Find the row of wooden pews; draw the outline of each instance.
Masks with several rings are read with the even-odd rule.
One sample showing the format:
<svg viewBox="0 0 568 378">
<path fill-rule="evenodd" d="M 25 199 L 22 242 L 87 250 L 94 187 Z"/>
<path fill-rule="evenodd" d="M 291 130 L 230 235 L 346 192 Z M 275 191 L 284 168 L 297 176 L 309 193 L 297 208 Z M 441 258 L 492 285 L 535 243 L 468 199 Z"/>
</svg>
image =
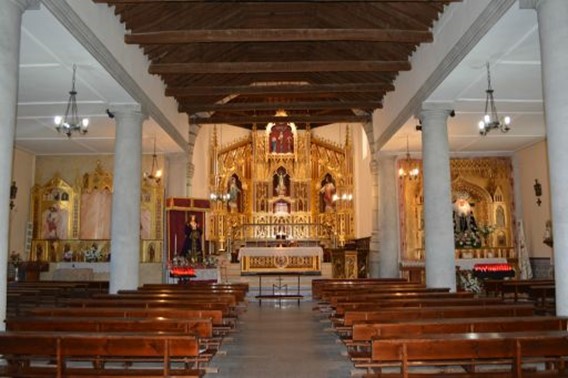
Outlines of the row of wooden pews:
<svg viewBox="0 0 568 378">
<path fill-rule="evenodd" d="M 368 279 L 362 280 L 324 280 L 318 281 L 317 296 L 321 302 L 317 308 L 331 318 L 333 329 L 346 346 L 347 353 L 356 368 L 365 369 L 368 377 L 416 377 L 420 376 L 455 377 L 515 377 L 568 376 L 568 370 L 564 369 L 568 351 L 568 318 L 552 316 L 536 316 L 534 303 L 528 301 L 506 300 L 500 296 L 478 297 L 470 293 L 428 288 L 410 283 Z"/>
<path fill-rule="evenodd" d="M 112 295 L 96 290 L 85 296 L 64 296 L 29 309 L 16 316 L 9 316 L 6 320 L 6 332 L 0 333 L 0 353 L 8 363 L 0 367 L 0 376 L 23 377 L 196 377 L 203 376 L 212 357 L 216 354 L 227 335 L 236 329 L 238 314 L 242 311 L 248 286 L 240 284 L 191 284 L 185 285 L 150 285 Z M 49 283 L 45 282 L 39 285 L 50 287 Z"/>
</svg>

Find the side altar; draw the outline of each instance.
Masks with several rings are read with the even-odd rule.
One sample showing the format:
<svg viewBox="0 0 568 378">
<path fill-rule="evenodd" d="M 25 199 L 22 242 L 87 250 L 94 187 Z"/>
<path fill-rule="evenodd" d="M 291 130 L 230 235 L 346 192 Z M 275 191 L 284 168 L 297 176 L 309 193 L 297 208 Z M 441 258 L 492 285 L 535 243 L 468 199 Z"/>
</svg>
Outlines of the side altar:
<svg viewBox="0 0 568 378">
<path fill-rule="evenodd" d="M 502 157 L 487 158 L 450 159 L 451 181 L 451 202 L 456 266 L 470 266 L 463 261 L 476 261 L 488 263 L 497 259 L 517 265 L 514 212 L 512 164 L 510 158 Z M 402 272 L 413 272 L 419 268 L 416 264 L 423 264 L 425 256 L 424 241 L 423 183 L 421 176 L 411 180 L 401 176 L 399 183 L 399 212 L 401 251 L 400 261 Z"/>
</svg>

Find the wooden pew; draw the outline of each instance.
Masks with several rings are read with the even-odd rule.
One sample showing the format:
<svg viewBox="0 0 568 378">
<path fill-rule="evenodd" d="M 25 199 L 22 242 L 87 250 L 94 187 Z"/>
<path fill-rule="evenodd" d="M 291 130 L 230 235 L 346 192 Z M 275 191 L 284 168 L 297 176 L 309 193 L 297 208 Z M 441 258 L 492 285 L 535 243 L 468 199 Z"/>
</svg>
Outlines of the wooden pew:
<svg viewBox="0 0 568 378">
<path fill-rule="evenodd" d="M 360 363 L 368 363 L 371 359 L 370 345 L 372 339 L 397 337 L 435 333 L 440 334 L 446 334 L 476 332 L 502 332 L 539 331 L 548 331 L 552 330 L 567 331 L 568 318 L 552 317 L 528 316 L 530 317 L 506 317 L 472 318 L 433 319 L 413 321 L 405 321 L 389 323 L 354 323 L 351 338 L 344 341 L 349 350 L 349 355 L 356 367 L 366 367 Z"/>
<path fill-rule="evenodd" d="M 95 317 L 38 316 L 40 317 L 19 317 L 6 319 L 6 330 L 10 331 L 31 332 L 56 332 L 117 333 L 121 332 L 134 333 L 154 333 L 158 332 L 183 334 L 196 336 L 199 340 L 203 350 L 200 354 L 204 361 L 211 359 L 215 354 L 221 343 L 221 338 L 214 337 L 213 325 L 210 319 L 190 318 L 149 318 Z"/>
<path fill-rule="evenodd" d="M 515 303 L 520 299 L 520 295 L 523 294 L 528 297 L 530 287 L 540 285 L 554 285 L 554 280 L 550 279 L 543 279 L 539 280 L 533 279 L 528 280 L 507 280 L 503 281 L 500 288 L 501 290 L 501 295 L 504 299 L 507 294 L 513 294 L 513 299 Z"/>
<path fill-rule="evenodd" d="M 539 313 L 550 314 L 555 314 L 556 311 L 555 307 L 556 299 L 556 294 L 555 285 L 537 285 L 533 286 L 530 286 L 528 290 L 529 299 L 533 301 L 535 304 Z"/>
<path fill-rule="evenodd" d="M 540 361 L 555 362 L 568 356 L 568 331 L 539 331 L 537 332 L 477 333 L 462 333 L 445 335 L 441 334 L 427 334 L 396 338 L 380 338 L 372 340 L 372 367 L 396 366 L 400 368 L 400 374 L 379 374 L 367 376 L 386 377 L 401 377 L 418 376 L 418 374 L 411 374 L 410 367 L 415 365 L 426 366 L 466 366 L 467 372 L 461 376 L 468 377 L 482 376 L 487 377 L 503 376 L 495 372 L 490 374 L 475 372 L 475 367 L 493 362 L 509 366 L 505 376 L 532 378 L 533 374 L 523 370 L 523 363 Z M 441 377 L 446 375 L 442 372 L 438 372 L 435 376 Z M 563 372 L 558 376 L 567 376 Z M 556 376 L 552 374 L 547 376 Z"/>
<path fill-rule="evenodd" d="M 191 334 L 201 338 L 209 339 L 213 337 L 213 325 L 210 319 L 196 318 L 149 318 L 99 317 L 76 317 L 54 316 L 31 316 L 27 317 L 8 318 L 5 322 L 7 331 L 66 332 L 156 332 L 164 332 L 184 334 Z"/>
<path fill-rule="evenodd" d="M 345 294 L 334 296 L 329 298 L 331 307 L 344 303 L 368 301 L 402 298 L 402 299 L 421 298 L 427 299 L 432 298 L 473 298 L 475 293 L 462 291 L 463 292 L 404 292 L 370 293 Z"/>
<path fill-rule="evenodd" d="M 505 304 L 500 298 L 434 298 L 432 299 L 412 298 L 410 299 L 392 299 L 363 302 L 353 302 L 339 303 L 335 308 L 335 317 L 342 317 L 346 311 L 381 311 L 379 310 L 395 307 L 414 307 L 418 308 L 425 307 L 454 306 L 483 306 L 499 304 Z"/>
<path fill-rule="evenodd" d="M 347 311 L 344 316 L 344 320 L 343 325 L 350 328 L 355 322 L 362 321 L 375 321 L 380 322 L 427 319 L 438 318 L 492 317 L 497 316 L 527 316 L 534 315 L 534 305 L 508 304 L 506 305 L 468 306 L 450 306 L 434 307 L 412 308 L 389 308 L 378 311 Z"/>
<path fill-rule="evenodd" d="M 103 294 L 97 294 L 92 296 L 91 299 L 114 300 L 147 300 L 151 301 L 162 300 L 165 302 L 173 301 L 202 303 L 222 303 L 232 307 L 236 307 L 238 303 L 237 296 L 233 294 L 217 293 L 192 293 L 188 294 L 184 293 L 174 294 L 146 293 L 136 293 Z M 70 302 L 81 302 L 81 300 L 73 300 Z"/>
<path fill-rule="evenodd" d="M 232 295 L 235 299 L 235 305 L 244 301 L 246 296 L 246 292 L 242 290 L 226 289 L 194 288 L 196 289 L 184 290 L 155 289 L 153 290 L 120 290 L 116 295 L 128 295 L 142 297 L 158 296 L 163 298 L 202 297 L 208 296 L 211 298 L 221 295 Z M 94 295 L 93 297 L 104 297 L 103 293 L 98 295 Z M 105 295 L 111 295 L 110 293 Z"/>
<path fill-rule="evenodd" d="M 409 281 L 403 278 L 369 278 L 367 279 L 316 279 L 312 280 L 312 294 L 314 299 L 321 299 L 320 294 L 323 287 L 327 288 L 343 286 L 347 286 L 359 284 L 364 283 L 404 283 Z"/>
<path fill-rule="evenodd" d="M 119 308 L 124 307 L 136 307 L 148 309 L 153 308 L 178 308 L 199 310 L 201 309 L 218 310 L 222 311 L 224 318 L 229 319 L 234 319 L 235 316 L 231 307 L 227 303 L 217 302 L 212 302 L 205 300 L 200 301 L 192 300 L 183 301 L 173 300 L 124 299 L 83 299 L 79 300 L 70 300 L 65 302 L 66 307 L 87 308 L 115 307 Z"/>
<path fill-rule="evenodd" d="M 115 334 L 55 333 L 32 332 L 1 332 L 0 337 L 0 354 L 5 356 L 9 363 L 0 367 L 0 375 L 5 376 L 32 377 L 70 377 L 74 376 L 95 377 L 201 377 L 204 371 L 194 367 L 174 367 L 172 361 L 194 360 L 198 358 L 199 348 L 198 341 L 194 336 L 163 334 L 143 334 L 137 335 Z M 107 369 L 105 362 L 111 360 L 127 360 L 133 364 L 125 368 L 122 364 Z M 35 362 L 40 358 L 54 361 L 54 364 L 38 366 Z M 160 362 L 160 367 L 150 367 L 146 364 L 138 364 L 146 361 Z M 91 361 L 93 364 L 77 364 L 76 361 Z"/>
<path fill-rule="evenodd" d="M 403 285 L 405 286 L 395 285 L 397 286 L 371 287 L 363 287 L 350 289 L 334 290 L 322 290 L 322 300 L 329 303 L 331 297 L 342 295 L 375 294 L 383 294 L 406 293 L 436 293 L 449 292 L 449 288 L 428 288 L 421 286 L 417 286 Z"/>
<path fill-rule="evenodd" d="M 101 307 L 87 308 L 57 307 L 46 308 L 38 308 L 30 310 L 28 314 L 39 316 L 53 316 L 76 317 L 123 317 L 128 318 L 151 317 L 176 318 L 199 318 L 210 319 L 213 325 L 219 327 L 225 325 L 222 311 L 218 310 L 201 310 L 173 308 L 137 308 L 119 307 L 105 308 Z"/>
</svg>

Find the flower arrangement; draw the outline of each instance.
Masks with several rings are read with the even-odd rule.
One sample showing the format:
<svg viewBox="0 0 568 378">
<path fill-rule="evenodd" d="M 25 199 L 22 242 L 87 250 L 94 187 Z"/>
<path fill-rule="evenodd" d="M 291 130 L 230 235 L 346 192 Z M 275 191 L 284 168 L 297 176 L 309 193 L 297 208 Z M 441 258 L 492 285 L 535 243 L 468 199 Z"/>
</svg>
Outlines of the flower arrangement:
<svg viewBox="0 0 568 378">
<path fill-rule="evenodd" d="M 478 278 L 474 276 L 473 272 L 470 270 L 457 270 L 456 272 L 457 280 L 457 284 L 460 289 L 466 291 L 476 293 L 482 293 L 482 284 Z"/>
<path fill-rule="evenodd" d="M 169 264 L 170 270 L 173 270 L 177 268 L 186 268 L 201 269 L 205 269 L 216 268 L 218 263 L 216 257 L 211 255 L 207 255 L 201 262 L 197 262 L 193 260 L 189 260 L 183 256 L 175 256 Z"/>
<path fill-rule="evenodd" d="M 18 268 L 21 261 L 21 257 L 19 253 L 15 251 L 13 251 L 10 253 L 10 257 L 9 259 L 10 263 L 14 268 Z"/>
<path fill-rule="evenodd" d="M 477 248 L 481 247 L 481 240 L 478 234 L 474 232 L 468 231 L 465 231 L 455 234 L 455 248 Z"/>
<path fill-rule="evenodd" d="M 483 224 L 479 226 L 478 231 L 483 237 L 486 237 L 493 233 L 496 229 L 496 227 L 495 225 Z"/>
<path fill-rule="evenodd" d="M 102 256 L 101 251 L 95 246 L 97 245 L 94 245 L 88 249 L 84 252 L 84 257 L 86 262 L 95 262 L 102 261 Z"/>
</svg>

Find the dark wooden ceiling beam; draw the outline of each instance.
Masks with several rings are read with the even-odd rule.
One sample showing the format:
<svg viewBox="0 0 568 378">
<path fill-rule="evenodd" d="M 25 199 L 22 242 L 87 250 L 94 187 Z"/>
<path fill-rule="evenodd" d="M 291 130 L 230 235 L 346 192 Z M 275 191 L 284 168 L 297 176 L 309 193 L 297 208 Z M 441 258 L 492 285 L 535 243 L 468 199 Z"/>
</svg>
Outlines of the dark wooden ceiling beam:
<svg viewBox="0 0 568 378">
<path fill-rule="evenodd" d="M 280 117 L 275 115 L 269 116 L 252 116 L 213 116 L 209 118 L 192 116 L 191 121 L 192 123 L 203 124 L 229 124 L 240 125 L 257 123 L 258 124 L 265 124 L 271 122 L 285 122 L 308 123 L 336 123 L 340 122 L 357 123 L 367 122 L 371 121 L 371 115 L 358 116 L 354 115 L 289 115 L 285 117 Z"/>
<path fill-rule="evenodd" d="M 221 73 L 248 73 L 267 72 L 271 73 L 286 72 L 389 72 L 408 71 L 412 67 L 408 61 L 292 61 L 288 62 L 284 61 L 277 62 L 219 62 L 197 63 L 159 63 L 151 64 L 149 68 L 149 73 L 162 75 L 173 74 L 183 74 L 202 73 L 206 74 Z"/>
<path fill-rule="evenodd" d="M 338 2 L 361 3 L 449 3 L 460 2 L 463 0 L 269 0 L 222 0 L 92 0 L 96 3 L 104 3 L 112 5 L 115 4 L 156 4 L 179 3 L 266 3 L 270 2 L 275 3 L 331 3 Z"/>
<path fill-rule="evenodd" d="M 271 103 L 267 102 L 261 103 L 246 102 L 219 104 L 182 104 L 179 108 L 180 112 L 193 113 L 204 111 L 236 111 L 259 110 L 276 110 L 280 109 L 289 110 L 302 110 L 325 109 L 373 109 L 382 108 L 381 102 L 377 101 L 347 101 L 343 102 L 339 101 L 309 101 L 305 102 L 275 102 Z"/>
<path fill-rule="evenodd" d="M 393 84 L 375 83 L 354 83 L 352 84 L 330 84 L 308 85 L 270 85 L 238 86 L 204 86 L 182 87 L 169 87 L 165 90 L 167 96 L 183 97 L 238 94 L 245 95 L 249 95 L 253 94 L 258 95 L 301 94 L 332 93 L 367 92 L 383 92 L 395 90 Z"/>
<path fill-rule="evenodd" d="M 301 41 L 361 41 L 382 42 L 415 43 L 431 42 L 433 39 L 430 31 L 401 30 L 391 29 L 387 30 L 375 29 L 232 29 L 228 30 L 184 30 L 138 33 L 127 34 L 124 41 L 129 44 L 175 44 L 223 42 L 278 42 Z"/>
</svg>

